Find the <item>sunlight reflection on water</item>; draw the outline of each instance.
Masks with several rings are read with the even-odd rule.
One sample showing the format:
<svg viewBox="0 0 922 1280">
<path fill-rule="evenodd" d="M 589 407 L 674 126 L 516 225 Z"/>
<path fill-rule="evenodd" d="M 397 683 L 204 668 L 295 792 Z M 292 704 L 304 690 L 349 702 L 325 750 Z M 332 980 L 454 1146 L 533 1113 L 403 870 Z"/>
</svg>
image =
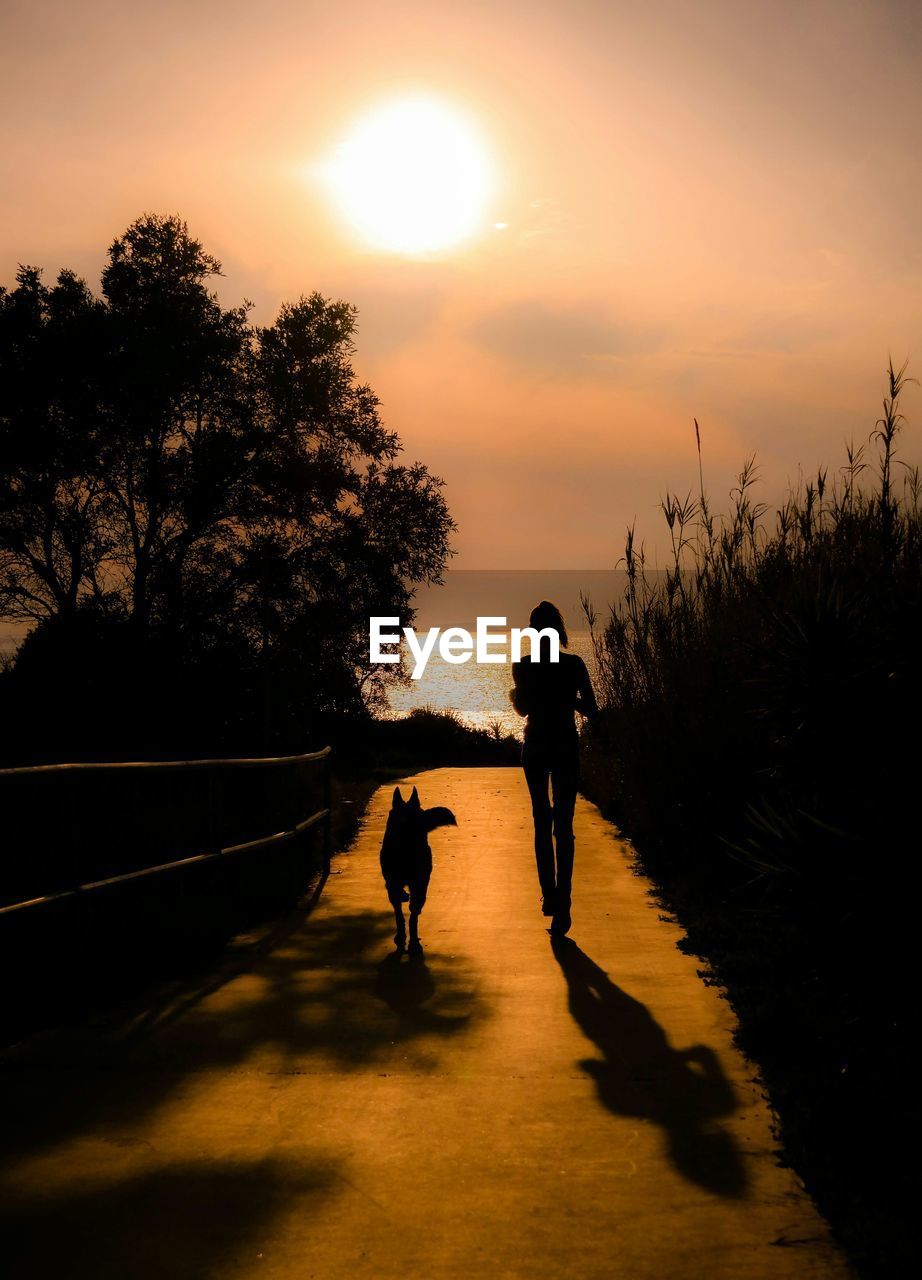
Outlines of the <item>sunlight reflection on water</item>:
<svg viewBox="0 0 922 1280">
<path fill-rule="evenodd" d="M 511 665 L 479 665 L 472 660 L 462 665 L 445 663 L 436 652 L 430 660 L 423 676 L 417 681 L 392 689 L 389 696 L 390 715 L 395 718 L 403 717 L 416 708 L 426 707 L 440 711 L 454 710 L 471 726 L 482 729 L 491 729 L 497 722 L 503 733 L 521 737 L 524 721 L 512 708 L 509 697 L 512 682 Z M 593 677 L 595 669 L 589 633 L 571 634 L 569 649 L 583 658 Z"/>
</svg>

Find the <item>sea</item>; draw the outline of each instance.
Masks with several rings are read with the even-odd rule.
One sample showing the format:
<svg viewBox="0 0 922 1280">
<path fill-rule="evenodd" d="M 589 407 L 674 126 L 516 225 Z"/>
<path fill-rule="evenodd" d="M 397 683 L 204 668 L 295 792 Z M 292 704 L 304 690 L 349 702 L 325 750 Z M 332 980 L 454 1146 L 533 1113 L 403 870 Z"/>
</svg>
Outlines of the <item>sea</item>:
<svg viewBox="0 0 922 1280">
<path fill-rule="evenodd" d="M 506 617 L 508 627 L 526 627 L 531 609 L 541 600 L 551 600 L 563 613 L 568 632 L 570 651 L 582 656 L 594 678 L 595 664 L 589 626 L 581 599 L 588 599 L 597 616 L 597 626 L 605 624 L 611 606 L 623 597 L 627 578 L 625 571 L 589 569 L 545 570 L 461 570 L 446 571 L 444 584 L 420 589 L 414 602 L 418 612 L 413 627 L 422 634 L 432 627 L 461 626 L 474 633 L 478 616 Z M 420 707 L 454 712 L 469 726 L 521 737 L 523 722 L 512 707 L 509 694 L 513 683 L 509 664 L 446 663 L 435 650 L 421 678 L 391 688 L 386 716 L 398 718 Z M 412 670 L 412 657 L 404 651 L 403 671 Z"/>
<path fill-rule="evenodd" d="M 414 602 L 416 608 L 415 629 L 423 633 L 432 627 L 461 626 L 474 633 L 478 616 L 506 617 L 509 627 L 526 627 L 532 607 L 544 598 L 556 604 L 564 616 L 570 639 L 569 649 L 583 657 L 593 677 L 595 665 L 588 623 L 580 600 L 587 597 L 603 625 L 612 604 L 624 597 L 627 574 L 622 570 L 576 569 L 558 570 L 446 570 L 443 585 L 420 588 Z M 464 664 L 448 664 L 434 651 L 422 678 L 391 687 L 385 716 L 399 718 L 420 707 L 455 712 L 470 726 L 521 736 L 523 722 L 510 705 L 509 693 L 512 683 L 510 665 L 481 665 L 471 660 Z M 0 655 L 13 652 L 23 636 L 25 627 L 0 626 Z M 408 673 L 414 664 L 404 649 L 403 669 Z"/>
</svg>

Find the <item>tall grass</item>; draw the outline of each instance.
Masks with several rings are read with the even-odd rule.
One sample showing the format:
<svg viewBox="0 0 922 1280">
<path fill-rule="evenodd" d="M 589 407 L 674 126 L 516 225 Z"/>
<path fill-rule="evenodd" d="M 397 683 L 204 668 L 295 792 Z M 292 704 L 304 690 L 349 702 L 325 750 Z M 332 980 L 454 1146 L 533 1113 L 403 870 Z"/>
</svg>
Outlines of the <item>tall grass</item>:
<svg viewBox="0 0 922 1280">
<path fill-rule="evenodd" d="M 648 575 L 643 548 L 629 529 L 625 551 L 627 594 L 601 626 L 589 608 L 603 712 L 585 747 L 583 768 L 587 789 L 620 821 L 688 927 L 692 946 L 714 963 L 740 1013 L 744 1043 L 761 1062 L 784 1122 L 787 1150 L 814 1188 L 867 1275 L 899 1274 L 905 1187 L 881 1145 L 881 1107 L 916 1108 L 905 1056 L 916 906 L 904 883 L 919 844 L 916 810 L 922 694 L 922 527 L 920 469 L 902 465 L 899 455 L 906 370 L 889 365 L 881 418 L 863 446 L 848 445 L 843 465 L 805 481 L 773 512 L 758 497 L 756 465 L 746 460 L 725 513 L 717 513 L 705 491 L 698 422 L 698 495 L 667 494 L 661 505 L 672 549 L 666 574 Z"/>
</svg>

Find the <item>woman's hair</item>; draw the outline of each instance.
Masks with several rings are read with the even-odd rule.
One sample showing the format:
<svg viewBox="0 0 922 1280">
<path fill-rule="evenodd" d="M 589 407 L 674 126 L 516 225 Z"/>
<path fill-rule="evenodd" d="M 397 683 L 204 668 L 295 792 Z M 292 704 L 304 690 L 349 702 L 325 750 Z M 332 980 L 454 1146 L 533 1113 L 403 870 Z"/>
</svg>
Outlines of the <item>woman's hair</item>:
<svg viewBox="0 0 922 1280">
<path fill-rule="evenodd" d="M 562 647 L 568 647 L 568 637 L 563 617 L 556 605 L 544 599 L 532 610 L 529 621 L 530 627 L 539 630 L 550 628 L 557 632 Z"/>
</svg>

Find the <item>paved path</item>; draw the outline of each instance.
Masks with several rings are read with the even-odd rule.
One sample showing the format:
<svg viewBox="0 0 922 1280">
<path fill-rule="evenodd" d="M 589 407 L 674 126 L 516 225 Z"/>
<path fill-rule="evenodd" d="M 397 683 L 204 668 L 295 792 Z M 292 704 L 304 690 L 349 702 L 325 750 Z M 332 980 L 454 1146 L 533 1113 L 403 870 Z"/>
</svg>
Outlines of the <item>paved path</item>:
<svg viewBox="0 0 922 1280">
<path fill-rule="evenodd" d="M 622 1280 L 777 1280 L 848 1275 L 816 1212 L 792 1173 L 777 1166 L 768 1112 L 749 1066 L 731 1046 L 731 1010 L 675 946 L 680 931 L 662 920 L 611 828 L 587 802 L 578 802 L 573 941 L 552 951 L 541 915 L 531 857 L 527 792 L 517 769 L 437 770 L 416 778 L 425 804 L 451 805 L 461 825 L 432 835 L 436 864 L 422 930 L 424 961 L 391 954 L 392 922 L 376 863 L 391 788 L 375 795 L 363 831 L 350 852 L 341 856 L 313 912 L 288 919 L 203 981 L 173 987 L 140 1013 L 34 1039 L 3 1057 L 1 1136 L 7 1154 L 0 1186 L 0 1269 L 6 1277 L 132 1280 L 271 1278 L 617 1277 Z"/>
</svg>

